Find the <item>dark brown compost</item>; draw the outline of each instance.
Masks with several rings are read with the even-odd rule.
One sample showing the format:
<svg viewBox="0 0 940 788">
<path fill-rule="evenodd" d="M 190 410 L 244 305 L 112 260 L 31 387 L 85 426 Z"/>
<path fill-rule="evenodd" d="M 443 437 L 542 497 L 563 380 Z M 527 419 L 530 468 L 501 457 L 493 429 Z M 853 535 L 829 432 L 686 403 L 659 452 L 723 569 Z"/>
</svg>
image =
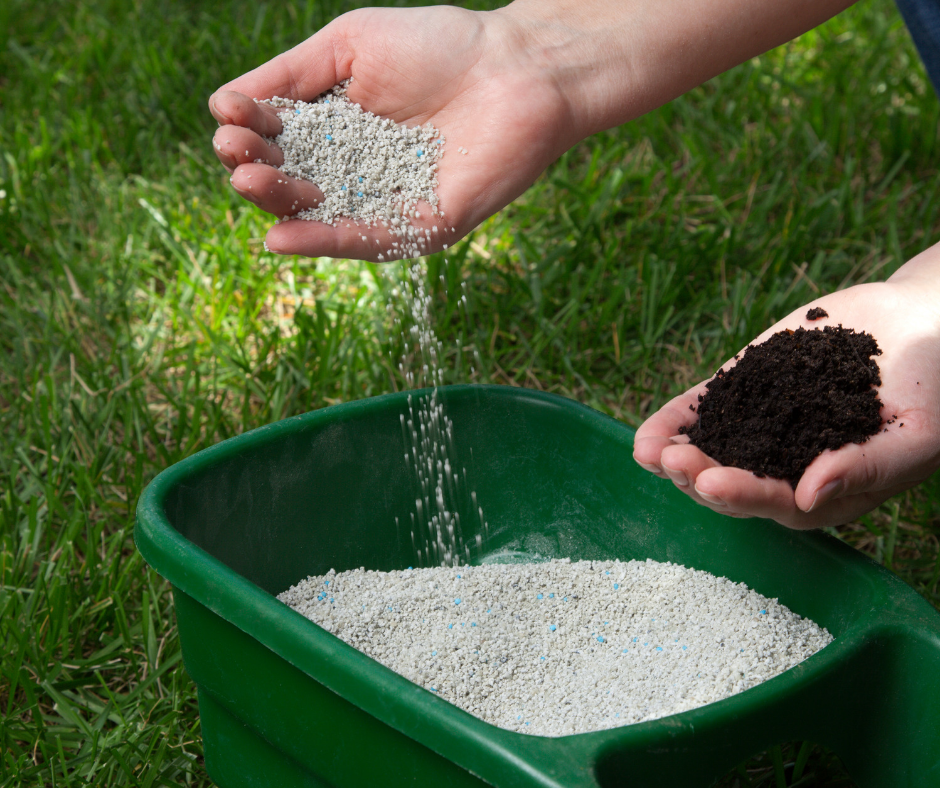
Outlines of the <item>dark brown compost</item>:
<svg viewBox="0 0 940 788">
<path fill-rule="evenodd" d="M 826 449 L 836 449 L 850 442 L 863 443 L 882 426 L 877 388 L 881 383 L 879 367 L 872 357 L 882 353 L 872 335 L 839 326 L 808 330 L 801 328 L 776 333 L 760 345 L 749 346 L 733 367 L 720 370 L 706 386 L 706 395 L 699 395 L 698 422 L 679 431 L 688 435 L 691 443 L 723 465 L 739 467 L 763 476 L 788 480 L 794 489 L 811 461 Z"/>
</svg>

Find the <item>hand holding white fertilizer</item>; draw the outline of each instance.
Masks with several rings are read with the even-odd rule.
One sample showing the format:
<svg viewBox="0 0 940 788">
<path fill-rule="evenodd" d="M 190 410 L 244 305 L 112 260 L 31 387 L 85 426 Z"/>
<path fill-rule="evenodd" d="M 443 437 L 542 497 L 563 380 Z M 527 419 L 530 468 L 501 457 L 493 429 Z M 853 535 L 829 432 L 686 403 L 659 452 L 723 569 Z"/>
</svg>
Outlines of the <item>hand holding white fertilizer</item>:
<svg viewBox="0 0 940 788">
<path fill-rule="evenodd" d="M 422 253 L 437 251 L 453 242 L 517 196 L 575 139 L 559 137 L 565 104 L 556 86 L 533 71 L 515 68 L 514 29 L 502 15 L 441 7 L 422 9 L 364 9 L 341 16 L 302 44 L 224 86 L 210 98 L 210 109 L 221 126 L 214 136 L 215 153 L 232 173 L 232 185 L 244 197 L 280 219 L 319 205 L 325 195 L 309 181 L 290 178 L 275 168 L 283 163 L 282 151 L 266 142 L 282 131 L 276 108 L 254 102 L 275 96 L 308 102 L 350 77 L 347 97 L 365 110 L 409 127 L 431 124 L 446 138 L 445 155 L 439 164 L 437 193 L 444 216 L 433 216 L 429 206 L 418 204 L 419 217 L 410 221 L 417 229 L 438 226 Z M 335 226 L 313 221 L 286 221 L 271 228 L 265 241 L 275 253 L 382 260 L 395 239 L 383 228 L 340 222 Z"/>
<path fill-rule="evenodd" d="M 318 205 L 324 195 L 312 184 L 286 178 L 274 168 L 281 165 L 281 152 L 264 141 L 279 134 L 282 125 L 273 108 L 255 105 L 254 99 L 283 98 L 308 102 L 351 77 L 348 98 L 364 110 L 410 127 L 431 123 L 448 142 L 438 173 L 438 195 L 448 233 L 438 232 L 424 253 L 441 250 L 520 195 L 553 160 L 584 138 L 637 117 L 731 67 L 814 26 L 845 6 L 849 0 L 763 4 L 758 13 L 748 0 L 688 1 L 679 3 L 623 3 L 618 0 L 517 0 L 493 12 L 474 12 L 447 6 L 405 9 L 362 8 L 340 16 L 304 42 L 224 86 L 210 98 L 210 109 L 222 127 L 214 137 L 215 152 L 232 174 L 232 184 L 240 194 L 280 219 Z M 288 221 L 280 223 L 267 234 L 268 248 L 279 253 L 377 260 L 392 238 L 345 223 L 335 227 L 313 222 Z M 435 222 L 423 212 L 415 227 L 429 230 Z"/>
</svg>

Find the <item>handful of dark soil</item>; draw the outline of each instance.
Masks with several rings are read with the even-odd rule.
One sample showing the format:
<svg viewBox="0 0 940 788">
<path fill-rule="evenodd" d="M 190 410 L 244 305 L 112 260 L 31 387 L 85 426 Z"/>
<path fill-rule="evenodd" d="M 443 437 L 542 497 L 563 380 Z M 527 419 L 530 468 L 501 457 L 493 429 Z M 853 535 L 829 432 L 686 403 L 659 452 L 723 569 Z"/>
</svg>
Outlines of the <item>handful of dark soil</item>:
<svg viewBox="0 0 940 788">
<path fill-rule="evenodd" d="M 721 368 L 699 399 L 697 424 L 680 429 L 696 447 L 723 465 L 743 468 L 761 476 L 785 479 L 795 488 L 810 461 L 827 449 L 836 449 L 850 442 L 863 443 L 881 427 L 880 403 L 875 387 L 881 384 L 879 367 L 872 357 L 882 354 L 873 336 L 839 326 L 808 330 L 801 328 L 779 332 L 760 345 L 748 346 L 736 365 L 726 372 Z"/>
</svg>

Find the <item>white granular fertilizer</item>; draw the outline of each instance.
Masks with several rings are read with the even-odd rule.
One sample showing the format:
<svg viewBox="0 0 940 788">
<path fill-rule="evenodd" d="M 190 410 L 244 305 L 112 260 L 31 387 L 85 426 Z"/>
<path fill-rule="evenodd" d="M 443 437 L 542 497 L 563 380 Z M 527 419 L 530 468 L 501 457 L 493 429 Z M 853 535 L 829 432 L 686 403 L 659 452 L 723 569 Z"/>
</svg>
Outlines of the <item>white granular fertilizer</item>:
<svg viewBox="0 0 940 788">
<path fill-rule="evenodd" d="M 279 599 L 351 645 L 405 677 L 491 724 L 518 732 L 555 736 L 598 730 L 662 717 L 727 698 L 789 669 L 833 641 L 828 631 L 738 583 L 671 563 L 555 560 L 547 563 L 412 569 L 388 573 L 360 570 L 311 577 L 279 595 Z"/>
<path fill-rule="evenodd" d="M 262 102 L 285 110 L 277 114 L 282 122 L 282 132 L 271 141 L 282 150 L 284 162 L 278 169 L 288 175 L 313 182 L 323 193 L 324 201 L 316 207 L 303 210 L 291 217 L 336 225 L 343 218 L 371 227 L 382 226 L 395 238 L 379 256 L 379 260 L 415 257 L 428 251 L 433 230 L 414 227 L 412 220 L 420 217 L 418 202 L 428 203 L 433 215 L 442 216 L 436 191 L 438 162 L 443 154 L 444 139 L 433 126 L 407 127 L 365 111 L 346 97 L 347 82 L 336 86 L 312 103 L 275 97 Z"/>
</svg>

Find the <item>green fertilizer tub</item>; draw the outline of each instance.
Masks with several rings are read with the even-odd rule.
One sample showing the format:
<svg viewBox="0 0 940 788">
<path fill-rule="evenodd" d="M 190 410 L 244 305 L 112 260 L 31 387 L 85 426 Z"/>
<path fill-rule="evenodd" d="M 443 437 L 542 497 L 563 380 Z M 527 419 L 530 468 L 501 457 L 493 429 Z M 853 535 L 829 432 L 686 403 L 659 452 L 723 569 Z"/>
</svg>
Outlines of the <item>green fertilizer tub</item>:
<svg viewBox="0 0 940 788">
<path fill-rule="evenodd" d="M 678 563 L 744 583 L 830 630 L 835 642 L 790 670 L 726 700 L 664 718 L 602 731 L 552 738 L 510 732 L 481 721 L 387 669 L 278 601 L 274 596 L 309 575 L 361 567 L 389 571 L 417 564 L 408 526 L 414 502 L 412 473 L 405 461 L 400 415 L 408 413 L 407 392 L 338 405 L 266 426 L 207 449 L 165 470 L 148 486 L 138 505 L 135 541 L 143 557 L 172 584 L 185 666 L 197 686 L 208 774 L 223 788 L 430 786 L 560 787 L 575 788 L 706 786 L 748 757 L 780 742 L 809 739 L 835 750 L 859 786 L 940 786 L 940 615 L 912 589 L 859 553 L 825 534 L 791 531 L 769 521 L 725 518 L 694 504 L 670 484 L 639 469 L 632 458 L 633 431 L 612 419 L 564 398 L 516 388 L 457 386 L 438 390 L 454 427 L 454 450 L 486 512 L 489 533 L 482 554 L 537 558 L 646 559 Z M 475 518 L 463 516 L 464 538 L 473 543 Z"/>
</svg>

